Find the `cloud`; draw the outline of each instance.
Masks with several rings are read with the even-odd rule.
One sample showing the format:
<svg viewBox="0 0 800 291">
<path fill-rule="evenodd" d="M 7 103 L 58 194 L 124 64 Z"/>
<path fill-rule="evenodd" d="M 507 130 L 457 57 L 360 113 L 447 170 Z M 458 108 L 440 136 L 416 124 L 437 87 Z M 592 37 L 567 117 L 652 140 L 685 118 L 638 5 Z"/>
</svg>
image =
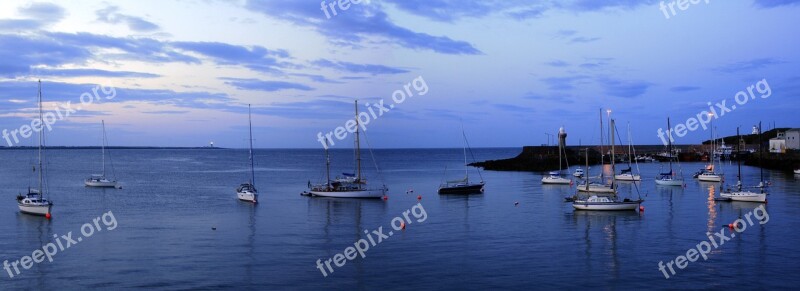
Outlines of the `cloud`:
<svg viewBox="0 0 800 291">
<path fill-rule="evenodd" d="M 279 61 L 278 58 L 288 58 L 289 54 L 284 50 L 270 50 L 261 46 L 255 46 L 249 47 L 234 45 L 218 42 L 175 42 L 170 44 L 177 48 L 187 51 L 196 53 L 212 59 L 217 63 L 223 65 L 240 65 L 255 71 L 274 73 L 281 73 L 280 69 L 288 65 Z"/>
<path fill-rule="evenodd" d="M 40 29 L 46 26 L 59 22 L 65 15 L 65 10 L 61 7 L 55 4 L 34 2 L 17 9 L 18 15 L 26 17 L 21 19 L 0 19 L 0 30 L 9 31 L 27 31 Z"/>
<path fill-rule="evenodd" d="M 732 73 L 747 72 L 752 71 L 770 66 L 787 63 L 783 61 L 771 58 L 761 58 L 747 61 L 743 61 L 729 64 L 717 67 L 712 70 L 724 73 Z"/>
<path fill-rule="evenodd" d="M 460 55 L 473 55 L 482 53 L 468 42 L 454 40 L 445 36 L 436 36 L 411 30 L 394 24 L 378 3 L 351 5 L 347 11 L 339 11 L 338 15 L 327 19 L 320 5 L 311 5 L 306 1 L 286 0 L 258 1 L 247 0 L 245 7 L 255 12 L 259 12 L 268 16 L 289 21 L 297 25 L 312 27 L 333 42 L 346 45 L 355 45 L 378 38 L 386 39 L 403 47 L 413 49 L 430 50 L 438 53 Z"/>
<path fill-rule="evenodd" d="M 800 0 L 756 0 L 754 1 L 756 5 L 765 8 L 772 8 L 781 6 L 796 5 L 800 4 Z"/>
<path fill-rule="evenodd" d="M 611 96 L 618 97 L 627 98 L 631 98 L 640 96 L 646 93 L 647 89 L 653 85 L 649 82 L 643 81 L 635 81 L 621 80 L 605 78 L 599 78 L 598 82 L 599 81 L 604 89 L 605 93 Z"/>
<path fill-rule="evenodd" d="M 315 82 L 321 83 L 340 84 L 345 83 L 340 81 L 328 79 L 327 77 L 321 75 L 309 74 L 297 73 L 293 73 L 295 74 L 291 74 L 292 76 L 305 77 Z"/>
<path fill-rule="evenodd" d="M 555 60 L 545 63 L 546 65 L 554 67 L 567 67 L 571 65 L 567 62 L 562 60 Z"/>
<path fill-rule="evenodd" d="M 577 76 L 563 77 L 549 77 L 541 79 L 541 81 L 548 85 L 549 89 L 558 91 L 567 90 L 571 90 L 576 88 L 575 85 L 580 82 L 589 79 L 589 76 L 578 75 Z"/>
<path fill-rule="evenodd" d="M 255 79 L 226 78 L 219 78 L 225 81 L 225 83 L 234 87 L 240 90 L 262 91 L 271 92 L 293 89 L 305 91 L 310 91 L 315 89 L 302 84 L 282 81 L 266 81 Z"/>
<path fill-rule="evenodd" d="M 328 68 L 351 73 L 367 73 L 372 75 L 391 74 L 400 74 L 409 72 L 408 70 L 381 65 L 365 64 L 359 64 L 347 62 L 340 62 L 320 59 L 312 62 L 316 66 Z"/>
<path fill-rule="evenodd" d="M 701 89 L 701 87 L 693 86 L 675 86 L 670 88 L 670 91 L 675 92 L 686 92 L 695 91 Z"/>
<path fill-rule="evenodd" d="M 160 77 L 160 75 L 148 73 L 125 71 L 110 71 L 98 69 L 32 69 L 31 74 L 38 76 L 74 77 L 110 77 L 133 78 L 153 78 Z"/>
<path fill-rule="evenodd" d="M 142 18 L 120 13 L 118 6 L 108 6 L 108 7 L 98 10 L 94 13 L 97 15 L 97 20 L 103 22 L 111 24 L 123 24 L 127 25 L 129 29 L 139 32 L 151 32 L 160 29 L 159 26 Z"/>
</svg>

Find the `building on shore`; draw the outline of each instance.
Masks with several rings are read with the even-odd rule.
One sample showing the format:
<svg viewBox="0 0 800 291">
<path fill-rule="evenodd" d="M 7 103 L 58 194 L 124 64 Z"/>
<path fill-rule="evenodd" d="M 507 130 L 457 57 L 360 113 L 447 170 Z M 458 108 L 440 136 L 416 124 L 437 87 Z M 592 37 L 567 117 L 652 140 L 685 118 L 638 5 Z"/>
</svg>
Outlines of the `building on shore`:
<svg viewBox="0 0 800 291">
<path fill-rule="evenodd" d="M 777 133 L 777 137 L 770 139 L 769 144 L 769 149 L 771 153 L 785 153 L 787 149 L 796 150 L 800 150 L 800 128 L 795 128 L 780 132 Z"/>
</svg>

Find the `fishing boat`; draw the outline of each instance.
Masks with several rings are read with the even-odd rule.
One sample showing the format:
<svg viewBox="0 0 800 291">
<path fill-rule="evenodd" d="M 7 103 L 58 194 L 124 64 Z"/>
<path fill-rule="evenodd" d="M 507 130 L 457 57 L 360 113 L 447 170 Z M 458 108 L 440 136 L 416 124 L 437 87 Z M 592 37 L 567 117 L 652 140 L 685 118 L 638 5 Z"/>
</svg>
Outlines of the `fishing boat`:
<svg viewBox="0 0 800 291">
<path fill-rule="evenodd" d="M 711 123 L 710 129 L 711 127 L 711 135 L 709 153 L 710 160 L 710 164 L 706 167 L 705 171 L 697 175 L 697 180 L 705 182 L 722 182 L 724 179 L 724 174 L 714 172 L 716 168 L 715 166 L 714 149 L 715 138 L 714 136 L 713 117 Z"/>
<path fill-rule="evenodd" d="M 559 130 L 559 144 L 558 148 L 559 156 L 559 170 L 549 172 L 549 175 L 542 178 L 542 184 L 549 184 L 568 185 L 572 184 L 572 179 L 567 179 L 562 177 L 562 152 L 564 153 L 564 157 L 566 158 L 565 145 L 565 140 L 567 135 L 564 128 L 562 126 Z M 567 168 L 569 168 L 568 159 L 567 160 Z"/>
<path fill-rule="evenodd" d="M 249 103 L 248 106 L 249 136 L 249 154 L 250 178 L 247 183 L 242 183 L 236 190 L 237 194 L 237 198 L 241 201 L 256 203 L 258 203 L 258 191 L 255 185 L 254 170 L 253 140 L 252 135 L 252 125 L 251 110 L 251 106 Z"/>
<path fill-rule="evenodd" d="M 115 174 L 113 170 L 113 161 L 112 164 L 112 169 L 113 179 L 106 178 L 106 154 L 107 138 L 105 128 L 104 121 L 105 120 L 101 121 L 102 127 L 102 140 L 101 144 L 102 168 L 102 174 L 93 174 L 85 180 L 85 185 L 88 187 L 115 188 L 117 187 L 118 183 L 117 183 Z"/>
<path fill-rule="evenodd" d="M 45 154 L 44 156 L 45 144 L 44 129 L 39 127 L 38 134 L 38 162 L 36 167 L 34 167 L 34 171 L 38 171 L 38 189 L 28 187 L 26 195 L 20 194 L 17 196 L 18 206 L 21 213 L 44 216 L 50 218 L 53 205 L 52 201 L 48 200 L 47 196 L 46 174 L 44 166 Z M 42 109 L 42 98 L 41 81 L 38 82 L 38 103 L 39 119 L 40 125 L 44 124 Z"/>
<path fill-rule="evenodd" d="M 628 153 L 627 155 L 628 159 L 627 161 L 628 165 L 627 169 L 623 169 L 620 174 L 614 176 L 617 181 L 641 181 L 641 175 L 633 174 L 632 165 L 634 162 L 637 168 L 637 172 L 641 173 L 638 166 L 638 161 L 634 161 L 633 157 L 636 155 L 635 150 L 633 147 L 631 135 L 630 131 L 630 127 L 628 124 Z"/>
<path fill-rule="evenodd" d="M 360 126 L 358 117 L 359 113 L 358 108 L 358 101 L 355 101 L 355 119 L 356 124 L 355 137 L 355 152 L 356 174 L 345 174 L 332 180 L 330 176 L 330 157 L 328 147 L 325 147 L 326 169 L 326 183 L 314 185 L 308 182 L 309 190 L 302 193 L 300 195 L 309 196 L 331 197 L 338 198 L 383 198 L 389 189 L 384 185 L 378 188 L 371 188 L 367 187 L 367 180 L 363 178 L 361 163 L 360 134 L 359 128 Z"/>
<path fill-rule="evenodd" d="M 464 142 L 463 150 L 464 158 L 464 171 L 465 175 L 463 179 L 447 181 L 439 185 L 438 194 L 479 194 L 484 193 L 484 189 L 485 183 L 478 168 L 478 173 L 480 177 L 480 182 L 474 183 L 470 183 L 468 172 L 469 167 L 467 161 L 467 149 L 472 153 L 462 125 L 462 135 Z"/>
<path fill-rule="evenodd" d="M 629 211 L 638 209 L 643 200 L 632 200 L 627 198 L 622 200 L 620 200 L 617 194 L 615 179 L 612 178 L 612 183 L 611 188 L 614 191 L 608 195 L 596 193 L 577 193 L 572 203 L 574 209 L 579 210 L 608 211 Z M 614 140 L 612 137 L 611 144 L 612 149 L 611 152 L 612 170 L 615 170 Z M 614 127 L 614 120 L 611 118 L 610 125 L 611 136 L 613 137 Z M 586 166 L 588 169 L 588 148 L 586 151 Z M 586 185 L 589 185 L 588 176 L 586 179 Z"/>
<path fill-rule="evenodd" d="M 683 186 L 684 184 L 683 172 L 679 164 L 679 175 L 676 174 L 673 168 L 672 158 L 669 161 L 669 172 L 664 173 L 663 171 L 656 177 L 655 181 L 657 185 L 670 186 Z M 668 136 L 668 143 L 667 150 L 670 154 L 673 152 L 671 130 L 667 132 Z M 666 128 L 671 128 L 671 123 L 668 117 L 668 127 Z"/>
<path fill-rule="evenodd" d="M 720 198 L 727 199 L 734 201 L 755 202 L 760 202 L 765 203 L 767 194 L 764 189 L 763 167 L 761 173 L 761 181 L 759 185 L 751 188 L 755 188 L 760 190 L 756 192 L 745 189 L 742 183 L 741 164 L 741 159 L 737 159 L 738 175 L 738 180 L 734 188 L 729 187 L 720 193 Z M 737 136 L 740 141 L 739 128 L 737 128 Z M 739 145 L 741 142 L 737 143 L 737 152 L 740 151 Z M 760 152 L 761 143 L 759 138 L 759 152 Z M 761 155 L 759 154 L 759 162 L 761 162 Z"/>
</svg>

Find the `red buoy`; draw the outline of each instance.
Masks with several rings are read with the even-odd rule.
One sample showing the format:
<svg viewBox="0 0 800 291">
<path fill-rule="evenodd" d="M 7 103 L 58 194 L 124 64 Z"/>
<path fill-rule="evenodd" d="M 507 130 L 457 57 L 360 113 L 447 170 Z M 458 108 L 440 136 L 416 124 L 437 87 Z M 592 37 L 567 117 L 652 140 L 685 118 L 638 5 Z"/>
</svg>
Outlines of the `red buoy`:
<svg viewBox="0 0 800 291">
<path fill-rule="evenodd" d="M 403 229 L 403 231 L 406 227 L 405 223 L 403 222 L 401 222 L 401 229 Z"/>
<path fill-rule="evenodd" d="M 646 209 L 644 207 L 640 205 L 639 210 L 641 212 L 642 212 Z"/>
<path fill-rule="evenodd" d="M 51 219 L 51 215 L 48 211 L 48 213 L 46 213 L 45 218 L 47 219 Z"/>
<path fill-rule="evenodd" d="M 418 195 L 417 199 L 420 200 L 422 199 L 422 196 L 420 195 Z"/>
<path fill-rule="evenodd" d="M 384 195 L 383 198 L 384 201 L 387 201 L 388 200 L 388 196 L 386 195 Z"/>
<path fill-rule="evenodd" d="M 728 227 L 732 229 L 733 227 L 734 229 L 734 224 L 732 223 L 727 225 L 729 226 Z"/>
</svg>

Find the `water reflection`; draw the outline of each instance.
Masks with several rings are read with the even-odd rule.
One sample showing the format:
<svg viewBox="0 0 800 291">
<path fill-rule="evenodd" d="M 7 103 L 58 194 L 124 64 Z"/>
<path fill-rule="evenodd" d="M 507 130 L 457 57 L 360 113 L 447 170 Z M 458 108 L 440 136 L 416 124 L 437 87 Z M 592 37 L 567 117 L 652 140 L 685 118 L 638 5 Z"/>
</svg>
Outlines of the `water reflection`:
<svg viewBox="0 0 800 291">
<path fill-rule="evenodd" d="M 640 218 L 639 213 L 628 211 L 623 212 L 603 211 L 574 211 L 572 222 L 576 225 L 585 224 L 583 235 L 583 239 L 585 243 L 584 259 L 586 272 L 590 274 L 594 272 L 592 264 L 599 262 L 603 264 L 602 269 L 600 271 L 611 275 L 612 279 L 616 280 L 621 277 L 618 244 L 617 223 Z M 594 248 L 593 235 L 593 229 L 601 232 L 602 239 L 598 245 L 603 251 L 598 254 L 599 256 L 595 258 L 593 252 Z"/>
</svg>

